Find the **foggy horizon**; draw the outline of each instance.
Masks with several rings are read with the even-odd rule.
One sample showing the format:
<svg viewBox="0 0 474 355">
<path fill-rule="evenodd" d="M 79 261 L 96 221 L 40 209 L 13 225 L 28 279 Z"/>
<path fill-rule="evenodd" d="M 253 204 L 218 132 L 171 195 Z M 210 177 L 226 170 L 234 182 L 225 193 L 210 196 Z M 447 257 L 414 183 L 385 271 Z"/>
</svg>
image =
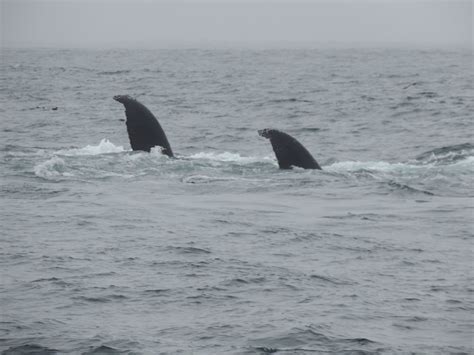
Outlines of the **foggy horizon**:
<svg viewBox="0 0 474 355">
<path fill-rule="evenodd" d="M 1 0 L 1 45 L 6 48 L 48 47 L 69 48 L 178 48 L 201 47 L 289 47 L 422 47 L 472 48 L 472 3 L 468 1 L 379 1 L 310 1 L 291 3 L 287 1 L 259 1 L 255 3 L 231 1 L 220 2 L 182 1 L 174 3 L 162 1 L 113 1 L 104 0 L 97 2 L 74 0 L 65 1 Z"/>
</svg>

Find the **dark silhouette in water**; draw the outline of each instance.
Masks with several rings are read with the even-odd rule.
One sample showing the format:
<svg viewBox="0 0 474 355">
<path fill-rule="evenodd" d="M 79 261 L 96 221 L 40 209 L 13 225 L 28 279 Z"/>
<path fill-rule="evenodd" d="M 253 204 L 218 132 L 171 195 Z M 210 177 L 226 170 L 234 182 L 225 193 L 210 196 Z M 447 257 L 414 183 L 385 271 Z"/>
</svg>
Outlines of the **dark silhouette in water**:
<svg viewBox="0 0 474 355">
<path fill-rule="evenodd" d="M 278 162 L 280 169 L 290 169 L 294 166 L 306 169 L 317 169 L 321 170 L 321 168 L 317 162 L 304 146 L 293 137 L 285 133 L 275 129 L 267 129 L 258 130 L 259 135 L 270 140 Z"/>
<path fill-rule="evenodd" d="M 162 148 L 162 152 L 170 157 L 174 156 L 167 138 L 160 124 L 150 110 L 138 101 L 127 95 L 117 95 L 112 98 L 125 106 L 126 124 L 131 146 L 133 150 L 138 150 L 150 152 L 152 147 L 159 146 Z"/>
</svg>

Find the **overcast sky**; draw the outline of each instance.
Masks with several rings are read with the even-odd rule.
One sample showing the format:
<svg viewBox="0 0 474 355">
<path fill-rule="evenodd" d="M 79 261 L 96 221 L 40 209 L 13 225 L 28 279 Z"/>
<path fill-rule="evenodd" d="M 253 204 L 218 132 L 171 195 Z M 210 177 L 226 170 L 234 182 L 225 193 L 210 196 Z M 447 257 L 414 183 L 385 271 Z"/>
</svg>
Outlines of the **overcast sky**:
<svg viewBox="0 0 474 355">
<path fill-rule="evenodd" d="M 278 0 L 222 0 L 218 1 L 190 0 L 22 0 L 1 0 L 1 26 L 2 46 L 9 47 L 25 46 L 46 47 L 118 47 L 125 46 L 148 47 L 226 45 L 297 45 L 408 46 L 434 46 L 467 47 L 472 46 L 472 27 L 473 17 L 472 0 L 308 0 L 304 1 Z"/>
</svg>

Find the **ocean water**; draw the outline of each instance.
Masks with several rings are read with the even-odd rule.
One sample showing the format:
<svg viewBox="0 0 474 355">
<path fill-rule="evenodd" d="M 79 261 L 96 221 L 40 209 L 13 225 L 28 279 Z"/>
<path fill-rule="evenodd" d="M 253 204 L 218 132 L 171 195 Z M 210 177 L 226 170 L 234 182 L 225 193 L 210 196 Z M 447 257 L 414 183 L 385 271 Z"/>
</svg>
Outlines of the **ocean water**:
<svg viewBox="0 0 474 355">
<path fill-rule="evenodd" d="M 98 50 L 2 49 L 0 100 L 1 227 L 0 351 L 8 354 L 472 354 L 474 321 L 473 238 L 474 108 L 472 54 L 466 51 L 396 49 L 248 49 Z M 178 159 L 169 159 L 156 148 L 150 153 L 131 151 L 125 126 L 124 107 L 111 98 L 118 94 L 131 94 L 148 107 L 158 118 Z M 305 145 L 324 169 L 279 171 L 270 143 L 256 134 L 261 128 L 277 128 L 292 135 Z"/>
</svg>

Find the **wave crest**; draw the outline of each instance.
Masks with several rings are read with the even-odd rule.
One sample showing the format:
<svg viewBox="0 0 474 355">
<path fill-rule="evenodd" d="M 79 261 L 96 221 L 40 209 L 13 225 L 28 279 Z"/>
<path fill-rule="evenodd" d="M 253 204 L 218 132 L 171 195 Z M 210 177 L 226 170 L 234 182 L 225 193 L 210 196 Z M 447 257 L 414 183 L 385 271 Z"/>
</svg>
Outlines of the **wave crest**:
<svg viewBox="0 0 474 355">
<path fill-rule="evenodd" d="M 413 165 L 402 163 L 392 163 L 381 161 L 369 161 L 365 162 L 361 161 L 345 161 L 343 162 L 337 162 L 330 165 L 331 166 L 324 167 L 326 171 L 335 172 L 350 172 L 368 170 L 366 171 L 371 171 L 390 172 L 402 170 L 409 168 L 418 169 L 425 169 L 422 167 L 417 165 Z"/>
<path fill-rule="evenodd" d="M 98 145 L 88 145 L 83 148 L 76 148 L 65 150 L 61 150 L 55 153 L 59 155 L 70 156 L 75 156 L 94 155 L 116 153 L 120 153 L 126 150 L 121 146 L 117 146 L 115 145 L 107 139 L 102 139 Z"/>
<path fill-rule="evenodd" d="M 327 166 L 323 166 L 324 170 L 331 172 L 341 173 L 348 172 L 357 172 L 364 171 L 386 173 L 414 173 L 418 172 L 422 173 L 434 169 L 436 171 L 449 169 L 462 170 L 466 169 L 470 171 L 474 168 L 474 155 L 451 161 L 448 165 L 446 162 L 441 163 L 437 161 L 426 162 L 422 164 L 410 162 L 406 163 L 392 163 L 381 161 L 349 161 L 337 162 Z"/>
<path fill-rule="evenodd" d="M 447 165 L 471 158 L 474 156 L 474 145 L 470 143 L 465 143 L 463 144 L 453 145 L 434 149 L 423 153 L 417 156 L 416 159 L 419 162 L 426 164 Z"/>
</svg>

